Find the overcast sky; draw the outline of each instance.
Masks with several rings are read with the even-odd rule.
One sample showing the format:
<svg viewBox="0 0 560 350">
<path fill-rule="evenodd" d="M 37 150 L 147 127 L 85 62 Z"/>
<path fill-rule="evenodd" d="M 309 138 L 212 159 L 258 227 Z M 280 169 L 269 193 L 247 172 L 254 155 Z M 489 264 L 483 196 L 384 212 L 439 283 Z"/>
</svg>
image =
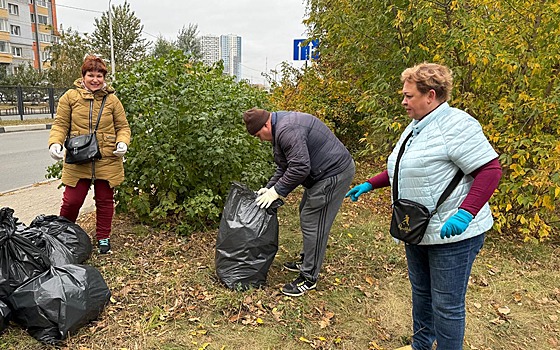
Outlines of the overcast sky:
<svg viewBox="0 0 560 350">
<path fill-rule="evenodd" d="M 234 34 L 242 37 L 242 74 L 244 79 L 248 79 L 253 83 L 265 83 L 261 73 L 280 67 L 280 63 L 285 61 L 296 67 L 302 67 L 302 61 L 293 61 L 293 40 L 306 37 L 305 26 L 301 23 L 305 15 L 305 0 L 160 0 L 128 0 L 131 8 L 144 26 L 144 37 L 153 43 L 160 34 L 168 40 L 175 40 L 181 28 L 190 24 L 197 24 L 200 35 L 213 34 L 211 35 Z M 81 33 L 92 33 L 94 28 L 94 18 L 100 18 L 102 13 L 108 10 L 110 0 L 56 0 L 58 25 L 66 29 L 71 28 Z M 112 5 L 124 4 L 125 0 L 111 0 Z"/>
</svg>

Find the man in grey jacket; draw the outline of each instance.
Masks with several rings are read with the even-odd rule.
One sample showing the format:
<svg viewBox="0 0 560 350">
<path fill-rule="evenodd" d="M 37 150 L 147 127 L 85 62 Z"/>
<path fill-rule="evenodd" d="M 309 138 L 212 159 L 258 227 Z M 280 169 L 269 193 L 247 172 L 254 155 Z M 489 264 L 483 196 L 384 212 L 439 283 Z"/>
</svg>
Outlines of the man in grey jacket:
<svg viewBox="0 0 560 350">
<path fill-rule="evenodd" d="M 265 187 L 258 190 L 257 204 L 262 208 L 268 208 L 272 202 L 281 196 L 285 197 L 301 184 L 305 190 L 299 207 L 301 228 L 303 237 L 303 248 L 300 261 L 284 263 L 284 267 L 300 274 L 294 281 L 283 286 L 282 293 L 291 296 L 301 296 L 308 290 L 315 289 L 320 269 L 324 259 L 330 229 L 355 174 L 354 162 L 348 150 L 323 122 L 310 114 L 295 112 L 271 112 L 261 109 L 253 108 L 244 113 L 243 118 L 248 132 L 262 141 L 272 142 L 275 162 L 278 168 Z"/>
</svg>

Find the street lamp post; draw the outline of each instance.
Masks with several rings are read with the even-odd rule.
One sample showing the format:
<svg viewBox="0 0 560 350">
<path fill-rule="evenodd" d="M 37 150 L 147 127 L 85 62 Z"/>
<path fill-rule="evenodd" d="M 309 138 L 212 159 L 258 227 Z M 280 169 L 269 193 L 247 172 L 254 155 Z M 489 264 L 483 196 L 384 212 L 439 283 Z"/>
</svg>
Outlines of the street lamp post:
<svg viewBox="0 0 560 350">
<path fill-rule="evenodd" d="M 115 77 L 115 61 L 114 54 L 113 37 L 112 16 L 111 1 L 113 0 L 109 0 L 109 14 L 108 12 L 109 28 L 110 45 L 111 63 L 111 69 L 112 79 L 116 78 Z"/>
<path fill-rule="evenodd" d="M 274 73 L 274 80 L 277 84 L 277 78 L 278 72 L 277 67 L 283 63 L 283 61 L 278 63 L 275 66 L 274 71 L 273 69 Z"/>
</svg>

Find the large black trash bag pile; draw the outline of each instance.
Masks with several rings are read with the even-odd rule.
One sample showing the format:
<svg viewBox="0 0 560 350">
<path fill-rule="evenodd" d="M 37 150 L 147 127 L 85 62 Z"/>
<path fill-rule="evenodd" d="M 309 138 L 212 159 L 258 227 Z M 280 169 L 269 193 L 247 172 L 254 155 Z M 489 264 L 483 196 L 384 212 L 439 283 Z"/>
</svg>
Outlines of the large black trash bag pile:
<svg viewBox="0 0 560 350">
<path fill-rule="evenodd" d="M 40 274 L 50 267 L 50 263 L 42 250 L 33 245 L 31 241 L 15 231 L 17 219 L 13 218 L 13 210 L 9 208 L 2 208 L 0 211 L 0 300 L 4 300 L 19 286 L 29 279 L 34 277 Z"/>
<path fill-rule="evenodd" d="M 245 290 L 251 287 L 258 288 L 266 285 L 267 275 L 278 249 L 278 232 L 279 228 L 277 214 L 277 208 L 283 205 L 283 201 L 279 199 L 273 202 L 268 209 L 261 209 L 255 202 L 257 194 L 242 184 L 234 182 L 231 186 L 221 219 L 216 244 L 216 252 L 215 256 L 216 272 L 219 278 L 228 288 L 236 290 Z"/>
<path fill-rule="evenodd" d="M 81 264 L 89 258 L 93 249 L 91 241 L 88 235 L 80 226 L 61 216 L 51 215 L 47 216 L 41 215 L 35 218 L 27 229 L 21 233 L 31 240 L 34 244 L 42 249 L 49 257 L 54 266 L 59 266 L 69 264 Z"/>
<path fill-rule="evenodd" d="M 30 335 L 45 344 L 56 344 L 89 322 L 96 319 L 110 300 L 111 294 L 99 271 L 93 267 L 85 265 L 66 265 L 59 267 L 52 267 L 40 275 L 17 288 L 7 299 L 12 308 L 14 321 L 26 327 Z"/>
<path fill-rule="evenodd" d="M 58 216 L 38 216 L 28 228 L 17 220 L 12 209 L 6 207 L 0 209 L 0 332 L 7 327 L 11 319 L 27 330 L 36 339 L 46 344 L 57 344 L 82 326 L 97 318 L 109 301 L 111 294 L 101 274 L 93 266 L 79 265 L 91 255 L 92 247 L 91 240 L 85 231 L 78 225 Z"/>
</svg>

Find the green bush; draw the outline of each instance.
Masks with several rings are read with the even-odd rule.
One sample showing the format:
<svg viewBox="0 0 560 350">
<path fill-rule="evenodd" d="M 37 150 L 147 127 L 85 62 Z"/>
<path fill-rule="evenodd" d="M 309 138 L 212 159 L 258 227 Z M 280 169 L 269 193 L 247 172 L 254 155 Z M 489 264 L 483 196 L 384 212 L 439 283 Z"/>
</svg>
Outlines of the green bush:
<svg viewBox="0 0 560 350">
<path fill-rule="evenodd" d="M 242 111 L 255 106 L 266 107 L 266 93 L 243 82 L 237 83 L 230 77 L 223 75 L 221 66 L 208 67 L 200 63 L 193 63 L 178 50 L 163 57 L 146 59 L 133 65 L 129 71 L 119 74 L 114 86 L 125 108 L 132 132 L 132 137 L 125 163 L 125 181 L 118 189 L 116 196 L 118 210 L 131 213 L 143 222 L 159 226 L 173 227 L 178 233 L 187 234 L 194 230 L 207 229 L 217 223 L 232 181 L 240 181 L 256 189 L 266 182 L 273 170 L 271 147 L 248 135 L 242 121 Z"/>
</svg>

